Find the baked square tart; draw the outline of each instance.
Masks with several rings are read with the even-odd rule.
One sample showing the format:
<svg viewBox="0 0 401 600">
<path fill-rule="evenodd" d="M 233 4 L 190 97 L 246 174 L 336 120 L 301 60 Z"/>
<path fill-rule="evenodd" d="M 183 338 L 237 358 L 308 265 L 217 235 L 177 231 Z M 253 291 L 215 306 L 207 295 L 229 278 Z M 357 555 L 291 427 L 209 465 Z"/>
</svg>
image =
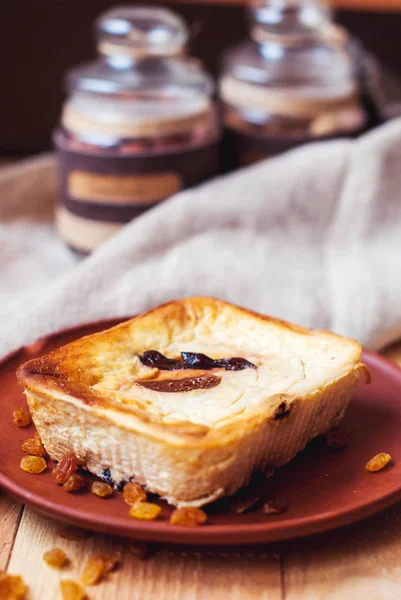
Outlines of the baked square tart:
<svg viewBox="0 0 401 600">
<path fill-rule="evenodd" d="M 58 461 L 68 452 L 74 452 L 86 470 L 120 487 L 132 479 L 176 506 L 201 506 L 234 492 L 248 483 L 253 472 L 261 472 L 286 464 L 315 437 L 330 430 L 340 422 L 360 377 L 367 369 L 361 362 L 361 346 L 355 341 L 328 332 L 311 330 L 243 309 L 216 299 L 197 297 L 167 303 L 108 330 L 85 337 L 21 366 L 16 374 L 24 388 L 34 422 L 50 457 Z M 183 357 L 192 359 L 184 364 Z"/>
</svg>

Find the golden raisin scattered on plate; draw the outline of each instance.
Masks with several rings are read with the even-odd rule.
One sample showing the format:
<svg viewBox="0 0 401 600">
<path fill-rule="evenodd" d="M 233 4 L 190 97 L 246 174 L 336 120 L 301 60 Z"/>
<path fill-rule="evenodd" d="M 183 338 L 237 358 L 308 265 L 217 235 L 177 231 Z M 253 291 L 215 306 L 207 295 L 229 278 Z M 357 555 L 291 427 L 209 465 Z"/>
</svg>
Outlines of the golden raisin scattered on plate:
<svg viewBox="0 0 401 600">
<path fill-rule="evenodd" d="M 127 551 L 133 556 L 139 560 L 144 560 L 148 557 L 150 553 L 150 549 L 149 545 L 144 542 L 138 541 L 133 542 L 131 541 L 127 547 Z"/>
<path fill-rule="evenodd" d="M 20 407 L 14 410 L 13 415 L 13 423 L 19 427 L 26 427 L 30 424 L 31 420 L 31 419 L 29 414 L 24 408 Z"/>
<path fill-rule="evenodd" d="M 7 573 L 1 572 L 0 575 L 0 600 L 20 600 L 24 599 L 26 595 L 27 589 L 21 576 L 15 575 L 11 575 Z"/>
<path fill-rule="evenodd" d="M 34 474 L 38 474 L 43 472 L 47 468 L 47 464 L 44 458 L 35 456 L 26 456 L 22 458 L 20 465 L 21 469 L 29 473 Z"/>
<path fill-rule="evenodd" d="M 80 580 L 82 584 L 91 586 L 92 585 L 96 585 L 108 571 L 106 562 L 104 557 L 100 555 L 93 555 L 88 559 L 81 576 Z"/>
<path fill-rule="evenodd" d="M 287 509 L 286 505 L 279 501 L 272 501 L 264 503 L 263 508 L 263 513 L 266 515 L 271 515 L 280 514 L 284 513 Z"/>
<path fill-rule="evenodd" d="M 107 498 L 113 495 L 114 491 L 112 487 L 108 484 L 104 482 L 96 481 L 92 482 L 91 491 L 95 496 L 102 498 Z"/>
<path fill-rule="evenodd" d="M 86 600 L 87 596 L 85 591 L 80 584 L 75 581 L 71 580 L 60 580 L 60 587 L 62 596 L 62 600 Z"/>
<path fill-rule="evenodd" d="M 391 461 L 391 457 L 389 454 L 385 453 L 381 452 L 383 453 L 380 453 L 375 456 L 367 463 L 365 468 L 370 472 L 376 472 L 381 470 Z"/>
<path fill-rule="evenodd" d="M 58 485 L 62 485 L 66 482 L 68 478 L 76 472 L 78 465 L 78 460 L 76 456 L 72 451 L 63 456 L 56 466 L 53 471 L 53 479 Z"/>
<path fill-rule="evenodd" d="M 72 541 L 81 541 L 91 536 L 92 534 L 91 532 L 86 530 L 75 527 L 64 527 L 58 530 L 58 534 L 61 538 Z"/>
<path fill-rule="evenodd" d="M 50 566 L 57 568 L 61 568 L 65 565 L 67 561 L 67 557 L 65 553 L 62 549 L 55 547 L 50 550 L 45 552 L 43 556 L 43 560 Z"/>
<path fill-rule="evenodd" d="M 27 453 L 31 455 L 40 457 L 45 458 L 47 457 L 47 453 L 37 433 L 34 438 L 27 439 L 22 445 L 22 450 Z"/>
<path fill-rule="evenodd" d="M 125 485 L 123 489 L 123 497 L 125 501 L 128 505 L 133 505 L 138 502 L 145 502 L 147 499 L 147 494 L 139 484 L 134 482 L 130 482 Z"/>
<path fill-rule="evenodd" d="M 192 527 L 201 525 L 206 523 L 207 519 L 207 516 L 205 512 L 199 508 L 193 507 L 185 507 L 181 508 L 178 508 L 174 510 L 170 517 L 170 523 L 177 525 Z"/>
<path fill-rule="evenodd" d="M 129 514 L 130 516 L 136 519 L 143 520 L 154 520 L 160 515 L 161 511 L 161 507 L 157 504 L 145 502 L 137 502 L 130 507 Z"/>
<path fill-rule="evenodd" d="M 68 492 L 75 492 L 84 489 L 85 485 L 85 478 L 80 475 L 76 473 L 70 475 L 67 480 L 63 485 L 63 489 Z"/>
</svg>

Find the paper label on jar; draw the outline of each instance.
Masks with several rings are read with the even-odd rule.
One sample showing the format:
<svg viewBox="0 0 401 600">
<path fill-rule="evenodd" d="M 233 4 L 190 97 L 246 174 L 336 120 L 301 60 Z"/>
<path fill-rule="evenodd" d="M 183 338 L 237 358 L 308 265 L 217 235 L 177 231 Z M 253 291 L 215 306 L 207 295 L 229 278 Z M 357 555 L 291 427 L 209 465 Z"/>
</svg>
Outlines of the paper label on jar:
<svg viewBox="0 0 401 600">
<path fill-rule="evenodd" d="M 135 174 L 131 175 L 115 174 L 116 175 L 94 173 L 78 170 L 72 170 L 68 175 L 67 190 L 70 197 L 77 201 L 101 203 L 131 204 L 152 204 L 172 195 L 179 191 L 182 187 L 181 178 L 174 172 L 163 172 L 147 174 Z"/>
<path fill-rule="evenodd" d="M 216 174 L 219 164 L 219 138 L 217 137 L 204 144 L 169 149 L 164 152 L 122 153 L 118 149 L 89 148 L 66 137 L 62 130 L 55 130 L 54 138 L 58 159 L 60 190 L 59 203 L 62 210 L 58 219 L 58 228 L 61 235 L 71 247 L 80 252 L 88 252 L 102 242 L 103 238 L 116 231 L 124 224 L 140 216 L 177 192 L 205 181 Z"/>
</svg>

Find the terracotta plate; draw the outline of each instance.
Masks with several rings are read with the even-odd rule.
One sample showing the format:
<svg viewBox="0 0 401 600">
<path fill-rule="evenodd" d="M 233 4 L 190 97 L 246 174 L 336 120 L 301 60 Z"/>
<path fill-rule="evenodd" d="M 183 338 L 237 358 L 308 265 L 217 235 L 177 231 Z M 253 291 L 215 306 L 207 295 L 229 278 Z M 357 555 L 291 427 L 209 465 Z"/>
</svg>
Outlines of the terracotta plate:
<svg viewBox="0 0 401 600">
<path fill-rule="evenodd" d="M 24 397 L 15 377 L 16 368 L 20 363 L 79 337 L 110 326 L 116 322 L 104 322 L 59 334 L 44 342 L 22 350 L 0 366 L 1 402 L 2 415 L 0 422 L 0 485 L 27 504 L 42 513 L 73 524 L 99 531 L 155 541 L 190 544 L 240 544 L 273 541 L 320 532 L 350 523 L 383 509 L 401 498 L 401 370 L 382 358 L 366 351 L 364 358 L 372 373 L 373 380 L 370 386 L 361 386 L 352 401 L 345 418 L 345 424 L 351 432 L 351 441 L 345 449 L 336 452 L 327 448 L 323 440 L 316 440 L 300 455 L 288 465 L 277 471 L 274 477 L 264 483 L 266 497 L 282 500 L 288 507 L 287 513 L 266 517 L 259 509 L 240 515 L 228 511 L 226 503 L 220 502 L 207 508 L 209 522 L 206 526 L 192 529 L 170 525 L 167 518 L 172 509 L 163 503 L 162 518 L 154 522 L 137 521 L 129 517 L 127 507 L 120 494 L 105 500 L 98 499 L 89 492 L 77 495 L 66 493 L 52 481 L 51 467 L 42 475 L 30 475 L 20 470 L 21 442 L 33 434 L 33 426 L 22 430 L 12 423 L 12 412 L 15 407 L 25 405 Z M 383 450 L 393 456 L 392 464 L 380 473 L 372 474 L 365 470 L 365 464 L 374 455 Z"/>
</svg>

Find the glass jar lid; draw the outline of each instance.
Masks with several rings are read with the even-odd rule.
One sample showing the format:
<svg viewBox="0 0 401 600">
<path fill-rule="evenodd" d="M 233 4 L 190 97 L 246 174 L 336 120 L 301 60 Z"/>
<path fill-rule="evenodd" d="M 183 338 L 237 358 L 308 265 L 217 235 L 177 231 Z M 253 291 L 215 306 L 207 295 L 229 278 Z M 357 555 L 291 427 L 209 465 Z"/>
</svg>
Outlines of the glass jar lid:
<svg viewBox="0 0 401 600">
<path fill-rule="evenodd" d="M 261 0 L 252 5 L 250 10 L 251 26 L 250 31 L 251 39 L 227 53 L 225 60 L 221 89 L 223 99 L 235 103 L 263 104 L 267 97 L 278 91 L 290 102 L 291 96 L 305 98 L 312 101 L 331 101 L 354 96 L 357 91 L 357 84 L 354 61 L 349 50 L 350 39 L 345 30 L 333 24 L 330 12 L 326 5 L 316 0 Z"/>
<path fill-rule="evenodd" d="M 214 86 L 211 78 L 203 69 L 201 64 L 197 61 L 189 58 L 177 57 L 167 58 L 149 58 L 127 63 L 124 58 L 117 66 L 117 57 L 113 57 L 113 63 L 102 57 L 97 60 L 80 66 L 70 71 L 67 75 L 67 87 L 70 92 L 77 90 L 102 94 L 111 94 L 128 93 L 147 90 L 165 90 L 173 88 L 192 89 L 209 96 L 213 93 Z"/>
<path fill-rule="evenodd" d="M 209 126 L 213 119 L 213 106 L 211 98 L 214 88 L 211 77 L 206 73 L 200 61 L 186 56 L 184 50 L 189 37 L 188 30 L 182 19 L 169 10 L 152 6 L 128 6 L 111 10 L 99 17 L 96 26 L 99 56 L 96 60 L 73 69 L 66 75 L 69 97 L 63 108 L 62 123 L 66 130 L 85 138 L 94 137 L 113 140 L 124 138 L 153 137 L 181 133 L 198 126 Z"/>
<path fill-rule="evenodd" d="M 146 90 L 152 90 L 169 87 L 177 87 L 195 89 L 207 95 L 211 95 L 213 91 L 212 80 L 203 69 L 199 61 L 185 57 L 185 46 L 189 37 L 188 29 L 182 19 L 170 10 L 158 7 L 136 6 L 128 6 L 113 9 L 100 16 L 96 24 L 97 46 L 100 55 L 97 60 L 82 65 L 70 71 L 67 75 L 67 87 L 70 92 L 77 90 L 105 94 L 127 93 Z"/>
<path fill-rule="evenodd" d="M 276 41 L 287 44 L 291 43 L 295 44 L 307 41 L 314 37 L 319 36 L 331 21 L 331 12 L 328 6 L 317 0 L 255 0 L 251 6 L 250 12 L 252 24 L 251 29 L 251 38 L 258 42 Z"/>
<path fill-rule="evenodd" d="M 183 20 L 176 14 L 166 8 L 143 6 L 123 6 L 114 8 L 101 15 L 96 23 L 96 28 L 98 43 L 98 51 L 102 54 L 108 56 L 128 56 L 135 59 L 153 56 L 174 56 L 182 53 L 188 41 L 188 30 Z"/>
</svg>

